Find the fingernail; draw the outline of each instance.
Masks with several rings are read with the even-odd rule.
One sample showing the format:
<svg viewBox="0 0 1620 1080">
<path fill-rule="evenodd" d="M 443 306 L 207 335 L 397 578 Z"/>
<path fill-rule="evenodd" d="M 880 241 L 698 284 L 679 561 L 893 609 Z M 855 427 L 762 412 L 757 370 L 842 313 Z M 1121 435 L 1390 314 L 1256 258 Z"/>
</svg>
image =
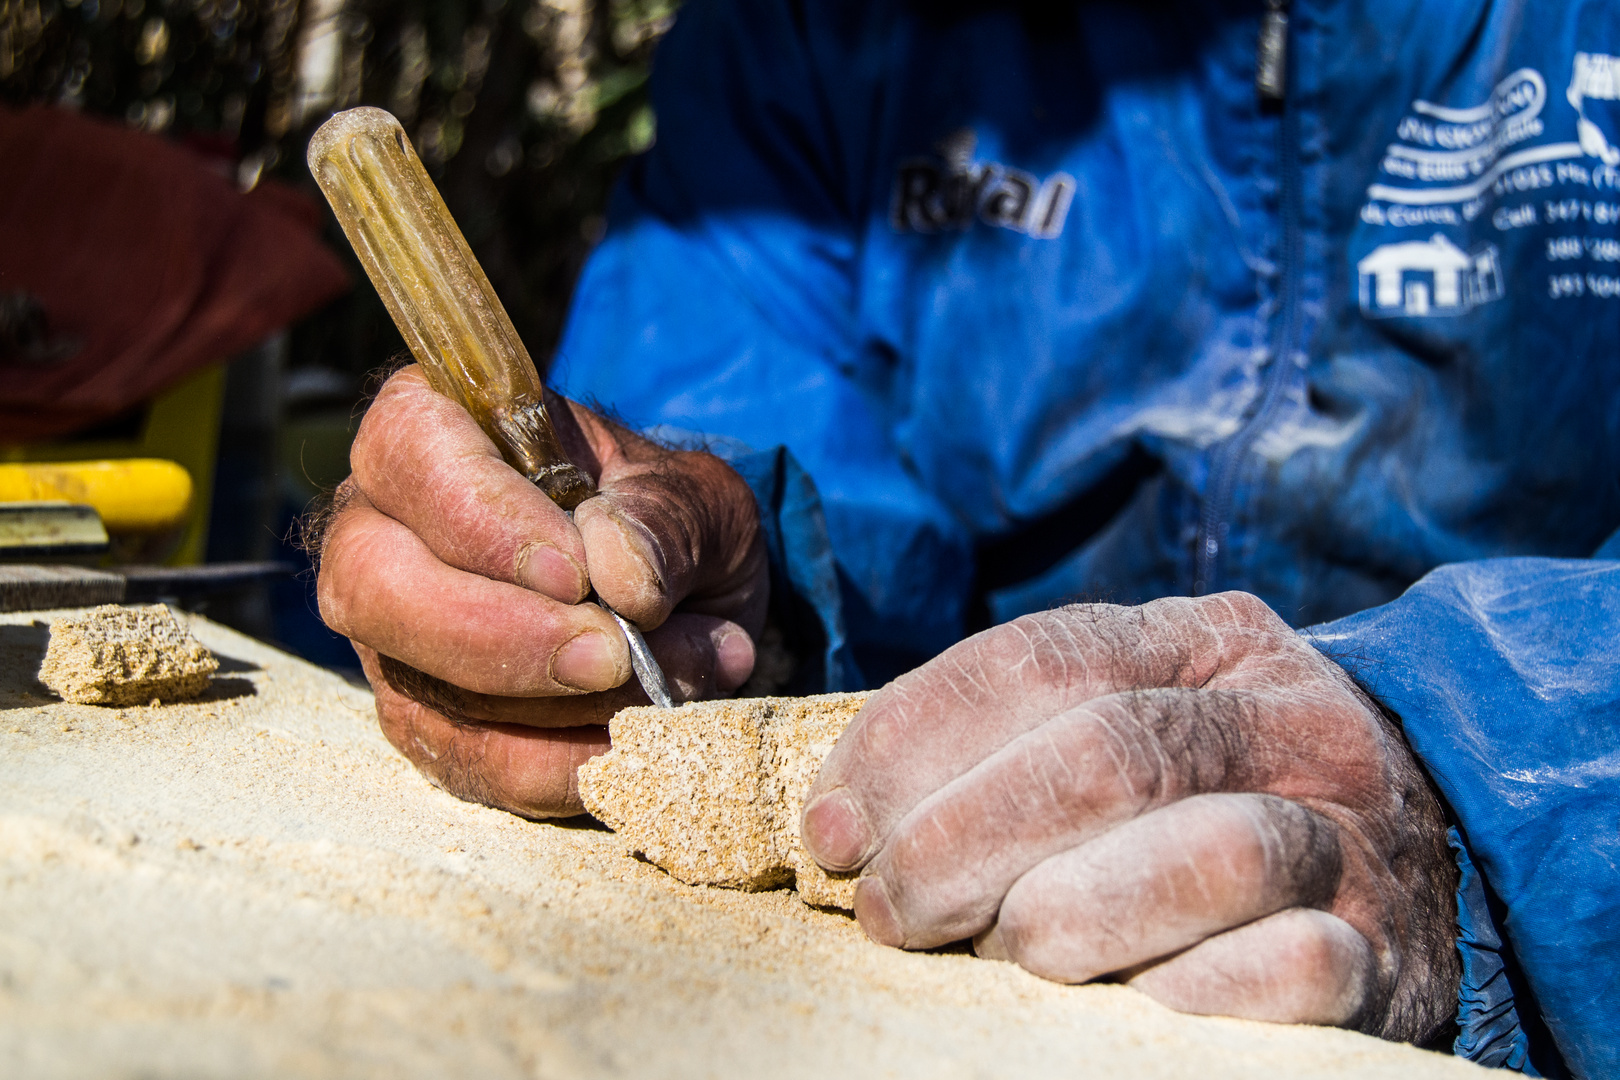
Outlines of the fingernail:
<svg viewBox="0 0 1620 1080">
<path fill-rule="evenodd" d="M 551 667 L 551 676 L 557 682 L 568 687 L 584 691 L 602 691 L 617 685 L 620 680 L 620 665 L 617 651 L 604 633 L 592 630 L 584 632 L 564 643 L 554 654 Z"/>
<path fill-rule="evenodd" d="M 716 683 L 724 693 L 734 690 L 746 682 L 751 674 L 756 660 L 755 646 L 749 635 L 739 628 L 731 630 L 723 635 L 716 645 Z"/>
<path fill-rule="evenodd" d="M 521 545 L 515 560 L 514 579 L 518 585 L 568 603 L 576 602 L 586 591 L 586 576 L 582 567 L 572 558 L 550 543 L 542 541 L 532 541 Z"/>
<path fill-rule="evenodd" d="M 847 788 L 839 787 L 820 795 L 805 808 L 802 821 L 802 837 L 805 847 L 820 864 L 834 871 L 849 871 L 860 865 L 870 843 L 870 831 L 858 806 Z"/>
<path fill-rule="evenodd" d="M 853 903 L 855 914 L 863 930 L 873 942 L 892 947 L 904 947 L 905 936 L 888 898 L 886 888 L 880 877 L 863 878 L 858 881 Z"/>
</svg>

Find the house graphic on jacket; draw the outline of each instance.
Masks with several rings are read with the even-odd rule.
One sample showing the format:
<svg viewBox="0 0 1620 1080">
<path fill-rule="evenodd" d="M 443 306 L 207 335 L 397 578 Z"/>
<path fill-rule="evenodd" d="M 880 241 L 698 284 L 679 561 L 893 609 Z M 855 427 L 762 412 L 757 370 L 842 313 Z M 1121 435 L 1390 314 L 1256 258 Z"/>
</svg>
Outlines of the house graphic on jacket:
<svg viewBox="0 0 1620 1080">
<path fill-rule="evenodd" d="M 1408 316 L 1418 317 L 1462 314 L 1483 303 L 1498 299 L 1504 294 L 1498 249 L 1490 244 L 1468 254 L 1443 234 L 1437 233 L 1430 240 L 1402 242 L 1380 246 L 1359 261 L 1360 301 L 1363 312 L 1374 317 Z"/>
</svg>

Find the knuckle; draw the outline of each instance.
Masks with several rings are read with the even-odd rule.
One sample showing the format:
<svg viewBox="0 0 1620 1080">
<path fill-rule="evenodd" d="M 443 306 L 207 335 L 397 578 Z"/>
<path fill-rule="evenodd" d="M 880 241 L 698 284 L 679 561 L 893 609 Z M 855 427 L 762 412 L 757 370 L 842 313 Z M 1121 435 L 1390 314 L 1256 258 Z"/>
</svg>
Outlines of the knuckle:
<svg viewBox="0 0 1620 1080">
<path fill-rule="evenodd" d="M 1209 606 L 1220 606 L 1230 613 L 1231 621 L 1242 627 L 1271 630 L 1287 629 L 1286 624 L 1267 603 L 1252 593 L 1240 591 L 1230 591 L 1203 598 Z"/>
<path fill-rule="evenodd" d="M 451 784 L 446 782 L 447 770 L 452 771 L 455 764 L 453 755 L 454 741 L 438 737 L 425 722 L 422 706 L 400 695 L 384 678 L 384 686 L 378 688 L 377 711 L 379 726 L 388 742 L 428 779 L 437 786 L 451 790 Z"/>
<path fill-rule="evenodd" d="M 322 621 L 332 631 L 347 636 L 344 631 L 348 625 L 347 613 L 341 600 L 341 590 L 334 577 L 335 573 L 328 562 L 323 561 L 317 577 L 316 600 L 317 610 Z"/>
<path fill-rule="evenodd" d="M 427 387 L 412 366 L 395 373 L 387 379 L 365 411 L 351 449 L 351 463 L 358 471 L 375 463 L 377 453 L 387 447 L 398 434 L 398 429 L 409 424 L 410 405 L 416 394 Z"/>
<path fill-rule="evenodd" d="M 316 597 L 317 609 L 323 622 L 333 631 L 347 636 L 351 625 L 344 561 L 340 558 L 332 557 L 329 551 L 329 556 L 323 559 L 318 570 L 316 586 Z"/>
<path fill-rule="evenodd" d="M 366 411 L 350 451 L 351 466 L 361 487 L 372 495 L 393 490 L 432 490 L 448 481 L 461 482 L 462 460 L 494 454 L 494 448 L 462 406 L 431 389 L 413 366 L 392 376 Z"/>
<path fill-rule="evenodd" d="M 1155 599 L 1141 605 L 1138 609 L 1144 616 L 1151 616 L 1173 622 L 1195 617 L 1202 608 L 1207 606 L 1213 598 L 1212 596 L 1198 597 L 1169 596 Z"/>
<path fill-rule="evenodd" d="M 368 566 L 367 559 L 355 557 L 357 548 L 365 546 L 366 532 L 361 519 L 352 514 L 333 523 L 326 534 L 317 576 L 317 606 L 323 620 L 334 631 L 351 636 L 356 597 L 364 593 L 363 583 L 359 580 Z"/>
<path fill-rule="evenodd" d="M 607 486 L 624 499 L 620 506 L 665 534 L 664 543 L 679 549 L 685 560 L 694 564 L 706 554 L 719 556 L 717 563 L 735 564 L 746 559 L 760 530 L 758 508 L 751 488 L 736 470 L 714 454 L 699 450 L 668 450 L 654 446 L 633 456 L 637 459 Z"/>
<path fill-rule="evenodd" d="M 902 760 L 915 751 L 909 736 L 911 725 L 911 713 L 903 696 L 897 692 L 889 699 L 869 705 L 864 712 L 863 721 L 857 730 L 861 760 L 874 763 Z"/>
<path fill-rule="evenodd" d="M 345 479 L 327 495 L 317 500 L 306 514 L 296 520 L 290 540 L 307 555 L 317 572 L 322 566 L 329 541 L 339 525 L 352 517 L 367 501 L 352 475 Z"/>
<path fill-rule="evenodd" d="M 391 411 L 403 408 L 427 395 L 437 396 L 425 377 L 419 364 L 412 362 L 389 375 L 378 389 L 371 406 L 374 410 L 379 406 Z"/>
<path fill-rule="evenodd" d="M 373 685 L 376 696 L 376 711 L 379 727 L 388 742 L 414 764 L 421 768 L 422 762 L 418 760 L 419 756 L 426 756 L 430 760 L 434 755 L 424 743 L 420 745 L 410 737 L 410 725 L 400 702 L 393 699 L 377 686 L 374 679 Z"/>
</svg>

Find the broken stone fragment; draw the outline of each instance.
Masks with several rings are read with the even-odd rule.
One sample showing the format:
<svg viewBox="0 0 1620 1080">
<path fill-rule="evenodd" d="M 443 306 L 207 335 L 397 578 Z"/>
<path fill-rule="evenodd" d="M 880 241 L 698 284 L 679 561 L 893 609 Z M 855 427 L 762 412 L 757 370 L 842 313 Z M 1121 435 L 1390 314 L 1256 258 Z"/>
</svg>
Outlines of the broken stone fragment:
<svg viewBox="0 0 1620 1080">
<path fill-rule="evenodd" d="M 806 904 L 851 908 L 856 875 L 828 875 L 804 852 L 799 840 L 799 820 L 805 793 L 837 739 L 870 695 L 859 693 L 796 698 L 776 697 L 690 703 L 677 708 L 638 707 L 621 710 L 609 723 L 613 749 L 579 767 L 580 791 L 587 810 L 616 831 L 630 848 L 683 882 L 759 890 L 794 883 Z"/>
<path fill-rule="evenodd" d="M 52 622 L 49 646 L 37 678 L 68 702 L 114 706 L 144 705 L 156 700 L 173 701 L 194 698 L 206 689 L 219 663 L 167 607 L 159 604 L 141 607 L 105 605 L 81 614 L 57 619 Z"/>
</svg>

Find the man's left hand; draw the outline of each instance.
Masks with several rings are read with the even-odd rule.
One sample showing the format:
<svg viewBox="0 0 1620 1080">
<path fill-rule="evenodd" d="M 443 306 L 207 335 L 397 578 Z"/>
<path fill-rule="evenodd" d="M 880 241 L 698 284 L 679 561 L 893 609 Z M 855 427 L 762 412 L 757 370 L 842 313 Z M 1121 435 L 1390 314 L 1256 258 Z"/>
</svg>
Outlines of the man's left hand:
<svg viewBox="0 0 1620 1080">
<path fill-rule="evenodd" d="M 881 944 L 920 949 L 972 937 L 980 954 L 1014 960 L 1036 974 L 1071 983 L 1112 975 L 1183 1011 L 1351 1027 L 1393 1039 L 1422 1042 L 1455 1015 L 1460 969 L 1454 944 L 1456 868 L 1447 849 L 1441 805 L 1396 726 L 1343 674 L 1252 595 L 1230 593 L 1198 599 L 1164 599 L 1135 608 L 1088 604 L 1022 618 L 963 642 L 875 695 L 838 743 L 809 793 L 802 829 L 807 849 L 831 871 L 864 868 L 854 905 L 864 930 Z"/>
</svg>

